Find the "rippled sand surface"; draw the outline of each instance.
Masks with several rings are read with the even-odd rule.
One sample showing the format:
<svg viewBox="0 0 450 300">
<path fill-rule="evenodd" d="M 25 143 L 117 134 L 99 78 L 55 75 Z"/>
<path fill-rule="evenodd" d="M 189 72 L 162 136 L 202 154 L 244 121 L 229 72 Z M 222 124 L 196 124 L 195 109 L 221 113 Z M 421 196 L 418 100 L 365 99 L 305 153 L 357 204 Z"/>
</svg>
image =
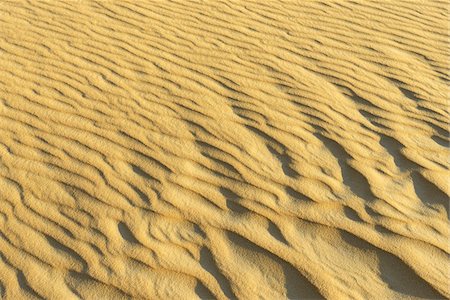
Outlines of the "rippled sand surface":
<svg viewBox="0 0 450 300">
<path fill-rule="evenodd" d="M 37 1 L 0 1 L 0 298 L 9 299 L 201 299 L 359 299 L 450 298 L 449 223 L 449 21 L 448 1 L 233 1 L 121 1 Z"/>
</svg>

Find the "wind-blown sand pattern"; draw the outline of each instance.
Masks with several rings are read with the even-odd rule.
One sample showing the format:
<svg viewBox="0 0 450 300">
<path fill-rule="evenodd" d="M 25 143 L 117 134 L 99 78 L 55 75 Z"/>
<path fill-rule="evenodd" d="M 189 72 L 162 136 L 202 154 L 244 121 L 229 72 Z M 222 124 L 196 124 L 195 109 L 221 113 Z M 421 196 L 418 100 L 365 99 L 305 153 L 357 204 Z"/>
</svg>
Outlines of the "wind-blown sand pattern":
<svg viewBox="0 0 450 300">
<path fill-rule="evenodd" d="M 124 298 L 175 299 L 215 298 L 220 299 L 303 299 L 307 298 L 356 299 L 449 298 L 449 127 L 449 5 L 447 1 L 185 1 L 12 1 L 0 1 L 0 296 L 5 299 L 120 299 Z"/>
</svg>

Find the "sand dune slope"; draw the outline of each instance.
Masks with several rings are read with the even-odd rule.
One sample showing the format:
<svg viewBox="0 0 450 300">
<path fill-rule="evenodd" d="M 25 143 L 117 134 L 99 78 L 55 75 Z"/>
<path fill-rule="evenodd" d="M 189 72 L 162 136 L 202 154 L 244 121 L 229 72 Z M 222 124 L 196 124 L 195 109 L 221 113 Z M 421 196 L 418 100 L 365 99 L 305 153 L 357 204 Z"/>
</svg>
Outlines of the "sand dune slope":
<svg viewBox="0 0 450 300">
<path fill-rule="evenodd" d="M 447 1 L 233 1 L 124 1 L 14 1 L 0 1 L 0 299 L 111 299 L 134 298 L 159 299 L 231 298 L 246 299 L 388 299 L 449 297 L 449 125 L 449 5 Z"/>
</svg>

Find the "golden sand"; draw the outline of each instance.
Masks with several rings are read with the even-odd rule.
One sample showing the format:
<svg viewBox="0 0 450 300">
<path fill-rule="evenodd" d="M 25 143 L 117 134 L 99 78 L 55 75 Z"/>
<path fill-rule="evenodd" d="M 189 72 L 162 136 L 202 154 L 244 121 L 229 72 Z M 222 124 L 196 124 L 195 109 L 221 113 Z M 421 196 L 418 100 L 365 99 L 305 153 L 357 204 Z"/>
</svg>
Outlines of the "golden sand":
<svg viewBox="0 0 450 300">
<path fill-rule="evenodd" d="M 199 298 L 236 299 L 389 299 L 450 297 L 449 192 L 449 2 L 384 0 L 335 1 L 179 0 L 170 1 L 4 0 L 0 2 L 0 299 L 44 299 L 194 299 Z"/>
</svg>

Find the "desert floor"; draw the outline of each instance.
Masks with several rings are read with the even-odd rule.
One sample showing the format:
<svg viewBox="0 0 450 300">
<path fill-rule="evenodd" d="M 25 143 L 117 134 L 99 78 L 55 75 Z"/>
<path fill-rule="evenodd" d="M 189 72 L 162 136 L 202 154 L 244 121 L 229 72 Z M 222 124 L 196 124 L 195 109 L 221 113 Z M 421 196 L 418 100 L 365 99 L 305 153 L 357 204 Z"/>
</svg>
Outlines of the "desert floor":
<svg viewBox="0 0 450 300">
<path fill-rule="evenodd" d="M 357 299 L 450 298 L 449 188 L 450 170 L 449 125 L 449 37 L 450 2 L 444 1 L 361 0 L 357 1 L 137 0 L 94 1 L 88 0 L 1 0 L 0 5 L 0 298 L 9 299 L 211 299 Z"/>
</svg>

